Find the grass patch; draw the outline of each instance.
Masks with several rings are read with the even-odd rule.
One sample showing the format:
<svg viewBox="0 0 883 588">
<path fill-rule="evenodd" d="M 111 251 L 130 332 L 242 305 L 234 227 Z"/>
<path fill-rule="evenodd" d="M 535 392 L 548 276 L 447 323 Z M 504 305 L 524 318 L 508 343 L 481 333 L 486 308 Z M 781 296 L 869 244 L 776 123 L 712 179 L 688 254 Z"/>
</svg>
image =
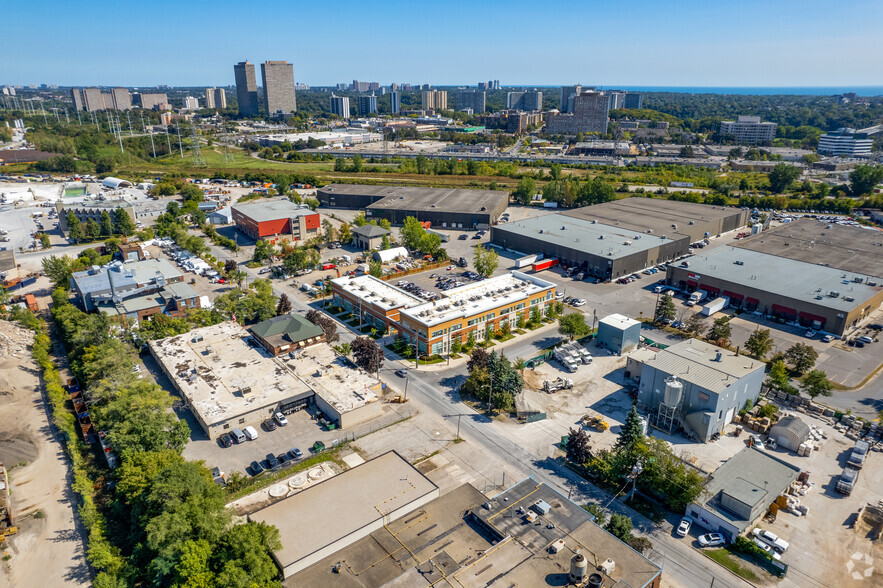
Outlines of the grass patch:
<svg viewBox="0 0 883 588">
<path fill-rule="evenodd" d="M 751 582 L 760 582 L 760 579 L 756 573 L 744 564 L 743 560 L 726 548 L 718 548 L 720 549 L 700 550 L 703 554 L 717 562 L 739 576 Z"/>
<path fill-rule="evenodd" d="M 277 481 L 291 476 L 298 472 L 305 471 L 323 462 L 332 461 L 342 467 L 346 468 L 345 464 L 341 461 L 337 459 L 338 454 L 347 444 L 343 443 L 329 451 L 325 451 L 319 454 L 306 459 L 291 467 L 282 469 L 277 472 L 269 474 L 264 473 L 244 480 L 242 487 L 229 495 L 229 500 L 233 501 L 261 489 L 268 487 Z"/>
<path fill-rule="evenodd" d="M 503 335 L 498 336 L 500 337 L 494 337 L 499 340 L 497 341 L 504 342 L 512 339 L 516 336 L 514 335 L 510 333 L 511 334 Z"/>
</svg>

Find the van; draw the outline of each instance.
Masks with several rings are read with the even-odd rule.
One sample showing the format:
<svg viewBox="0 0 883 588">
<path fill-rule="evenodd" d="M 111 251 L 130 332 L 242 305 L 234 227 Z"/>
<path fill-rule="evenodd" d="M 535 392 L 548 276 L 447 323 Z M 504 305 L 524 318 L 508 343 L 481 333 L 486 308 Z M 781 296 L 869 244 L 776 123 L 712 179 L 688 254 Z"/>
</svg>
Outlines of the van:
<svg viewBox="0 0 883 588">
<path fill-rule="evenodd" d="M 254 440 L 258 438 L 258 434 L 256 430 L 253 426 L 246 426 L 244 429 L 244 433 L 248 440 Z"/>
<path fill-rule="evenodd" d="M 238 428 L 234 428 L 231 433 L 232 436 L 237 444 L 244 443 L 247 439 L 245 435 L 242 430 Z"/>
</svg>

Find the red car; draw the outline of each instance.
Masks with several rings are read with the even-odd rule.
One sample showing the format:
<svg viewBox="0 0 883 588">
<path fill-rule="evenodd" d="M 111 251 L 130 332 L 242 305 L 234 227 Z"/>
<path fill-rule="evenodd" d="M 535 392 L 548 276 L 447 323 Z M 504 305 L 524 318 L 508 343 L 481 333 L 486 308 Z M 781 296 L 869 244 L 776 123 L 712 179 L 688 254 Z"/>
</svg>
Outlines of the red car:
<svg viewBox="0 0 883 588">
<path fill-rule="evenodd" d="M 332 264 L 328 263 L 330 264 L 324 264 L 322 267 L 323 270 L 335 269 L 337 267 L 336 264 Z"/>
</svg>

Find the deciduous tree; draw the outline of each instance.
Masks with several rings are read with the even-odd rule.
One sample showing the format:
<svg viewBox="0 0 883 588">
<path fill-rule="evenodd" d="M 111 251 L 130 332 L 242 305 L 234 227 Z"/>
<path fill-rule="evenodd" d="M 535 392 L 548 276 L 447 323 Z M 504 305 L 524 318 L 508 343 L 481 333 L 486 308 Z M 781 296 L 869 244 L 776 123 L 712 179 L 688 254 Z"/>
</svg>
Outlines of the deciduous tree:
<svg viewBox="0 0 883 588">
<path fill-rule="evenodd" d="M 473 248 L 473 266 L 478 274 L 485 277 L 491 277 L 497 268 L 499 261 L 499 257 L 495 249 L 490 248 L 486 249 L 478 245 Z"/>
<path fill-rule="evenodd" d="M 560 334 L 568 336 L 570 340 L 583 337 L 589 334 L 591 330 L 585 319 L 585 315 L 581 312 L 574 312 L 563 316 L 559 318 L 559 326 L 558 331 Z"/>
<path fill-rule="evenodd" d="M 832 383 L 828 380 L 826 372 L 817 369 L 809 372 L 801 379 L 801 390 L 814 400 L 817 396 L 832 396 Z"/>
<path fill-rule="evenodd" d="M 756 328 L 749 337 L 745 344 L 745 348 L 757 359 L 761 359 L 773 348 L 773 342 L 770 329 L 764 329 Z"/>
<path fill-rule="evenodd" d="M 803 374 L 813 368 L 818 357 L 818 352 L 812 346 L 801 343 L 796 343 L 788 348 L 785 353 L 785 357 L 793 369 L 799 374 Z"/>
<path fill-rule="evenodd" d="M 365 337 L 358 337 L 351 343 L 354 361 L 357 366 L 370 373 L 377 373 L 382 365 L 384 357 L 383 352 L 379 345 L 372 339 Z"/>
</svg>

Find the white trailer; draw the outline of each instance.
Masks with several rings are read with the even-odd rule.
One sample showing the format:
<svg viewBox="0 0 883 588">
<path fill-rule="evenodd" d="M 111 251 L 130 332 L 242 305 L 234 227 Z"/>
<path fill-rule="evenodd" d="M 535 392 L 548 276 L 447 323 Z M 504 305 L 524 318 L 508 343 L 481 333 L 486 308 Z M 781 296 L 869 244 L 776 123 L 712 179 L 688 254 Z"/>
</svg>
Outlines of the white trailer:
<svg viewBox="0 0 883 588">
<path fill-rule="evenodd" d="M 730 302 L 729 297 L 723 296 L 714 299 L 703 306 L 701 313 L 704 316 L 709 317 L 718 312 L 728 307 Z"/>
</svg>

